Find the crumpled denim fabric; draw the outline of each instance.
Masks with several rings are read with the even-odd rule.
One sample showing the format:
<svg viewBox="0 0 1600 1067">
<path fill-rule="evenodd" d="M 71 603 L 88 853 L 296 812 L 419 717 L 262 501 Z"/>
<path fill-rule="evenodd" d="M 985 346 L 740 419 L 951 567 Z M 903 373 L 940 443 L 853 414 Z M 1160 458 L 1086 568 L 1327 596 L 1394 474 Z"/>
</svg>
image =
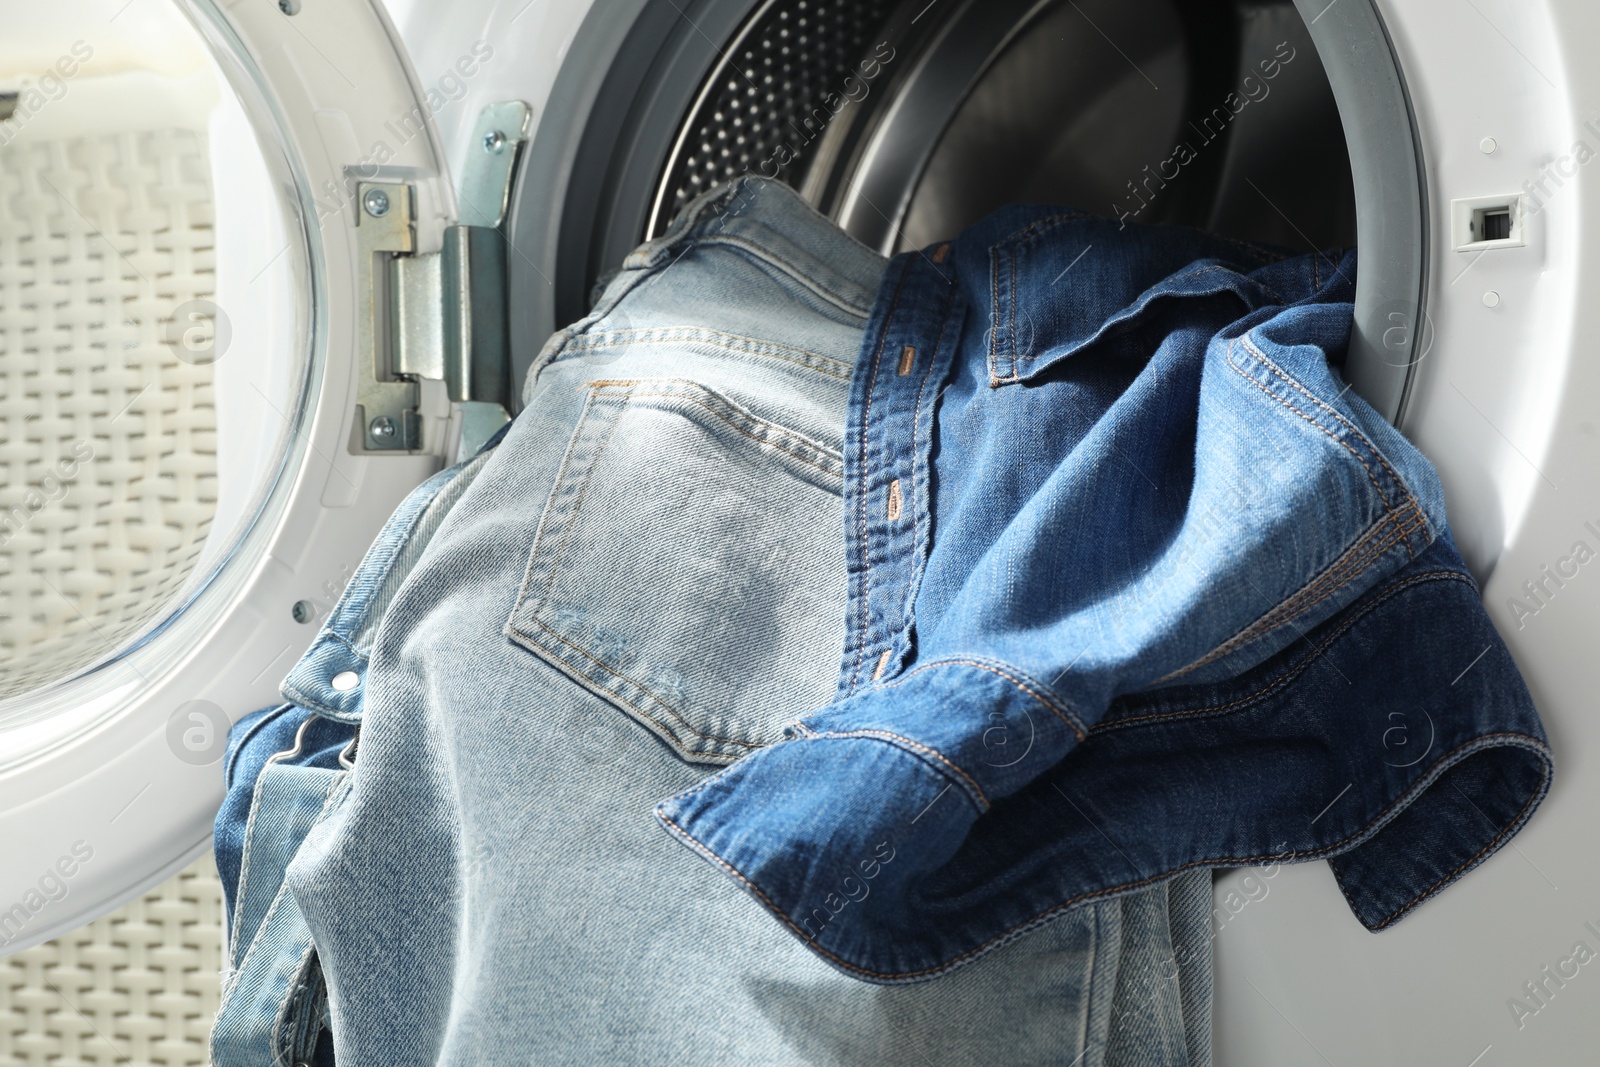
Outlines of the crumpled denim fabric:
<svg viewBox="0 0 1600 1067">
<path fill-rule="evenodd" d="M 284 891 L 274 898 L 293 929 L 260 953 L 257 985 L 235 984 L 218 1067 L 272 1062 L 274 1034 L 310 1034 L 324 1012 L 338 1064 L 678 1063 L 1200 1065 L 1210 1061 L 1210 874 L 1200 870 L 1086 907 L 941 981 L 887 989 L 838 971 L 773 924 L 759 904 L 660 831 L 650 811 L 658 801 L 781 739 L 783 723 L 830 701 L 846 629 L 845 436 L 855 361 L 886 264 L 773 183 L 747 182 L 699 198 L 664 236 L 631 254 L 590 315 L 552 338 L 527 381 L 526 409 L 477 461 L 431 481 L 399 510 L 283 690 L 291 708 L 238 727 L 232 798 L 253 787 L 252 828 L 275 824 L 263 801 L 303 812 L 305 795 L 246 780 L 297 721 L 360 727 L 353 766 L 314 817 L 282 822 L 272 833 Z M 231 801 L 218 828 L 219 846 L 239 840 L 240 805 Z M 248 886 L 232 892 L 236 922 L 253 923 Z M 890 845 L 871 854 L 883 872 L 910 859 Z"/>
<path fill-rule="evenodd" d="M 1356 917 L 1371 930 L 1387 927 L 1506 843 L 1544 797 L 1552 774 L 1549 747 L 1529 695 L 1449 537 L 1441 488 L 1429 462 L 1339 378 L 1354 310 L 1355 254 L 1285 256 L 1191 231 L 1120 224 L 1048 208 L 1005 208 L 950 243 L 896 257 L 884 278 L 855 371 L 844 464 L 850 598 L 845 659 L 834 700 L 785 724 L 784 737 L 666 800 L 656 811 L 668 830 L 759 900 L 803 943 L 846 972 L 881 983 L 922 980 L 974 960 L 1077 906 L 1200 868 L 1326 857 Z M 874 865 L 877 848 L 893 848 L 895 864 Z"/>
<path fill-rule="evenodd" d="M 335 811 L 346 795 L 358 739 L 359 693 L 339 692 L 339 710 L 287 704 L 250 713 L 232 726 L 223 765 L 227 794 L 215 820 L 214 853 L 223 890 L 229 936 L 221 999 L 211 1034 L 212 1063 L 234 1067 L 334 1063 L 325 982 L 304 916 L 284 884 L 285 873 L 313 828 Z M 453 500 L 487 459 L 484 453 L 432 478 L 413 491 L 384 526 L 308 653 L 320 667 L 364 666 L 375 628 L 398 582 Z"/>
</svg>

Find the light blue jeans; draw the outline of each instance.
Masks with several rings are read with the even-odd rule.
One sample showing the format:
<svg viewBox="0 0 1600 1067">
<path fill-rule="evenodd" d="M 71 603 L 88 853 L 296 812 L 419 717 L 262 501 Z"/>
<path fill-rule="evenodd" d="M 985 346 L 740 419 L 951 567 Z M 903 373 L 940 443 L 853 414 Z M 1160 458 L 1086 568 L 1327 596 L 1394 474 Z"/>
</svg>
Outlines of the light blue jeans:
<svg viewBox="0 0 1600 1067">
<path fill-rule="evenodd" d="M 846 604 L 841 452 L 853 367 L 884 264 L 778 186 L 761 184 L 735 203 L 711 194 L 692 205 L 667 234 L 634 252 L 586 319 L 554 336 L 529 375 L 525 409 L 492 451 L 427 485 L 390 523 L 314 647 L 285 682 L 286 713 L 361 725 L 353 771 L 311 768 L 291 826 L 264 810 L 294 767 L 275 764 L 257 792 L 247 831 L 234 920 L 249 923 L 213 1042 L 218 1067 L 311 1054 L 325 1009 L 340 1067 L 551 1063 L 1042 1064 L 1152 1067 L 1210 1062 L 1210 872 L 1200 871 L 1075 911 L 946 976 L 916 985 L 870 985 L 829 966 L 773 921 L 761 904 L 660 829 L 651 808 L 778 736 L 782 724 L 831 700 L 838 675 Z"/>
</svg>

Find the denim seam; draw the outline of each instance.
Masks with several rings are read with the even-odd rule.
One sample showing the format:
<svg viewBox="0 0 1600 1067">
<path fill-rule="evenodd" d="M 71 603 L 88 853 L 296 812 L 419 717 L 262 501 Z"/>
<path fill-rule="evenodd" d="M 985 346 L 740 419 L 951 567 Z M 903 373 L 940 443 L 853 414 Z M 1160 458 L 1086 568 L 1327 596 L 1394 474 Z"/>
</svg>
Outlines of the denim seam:
<svg viewBox="0 0 1600 1067">
<path fill-rule="evenodd" d="M 1018 302 L 1018 250 L 1015 245 L 1007 249 L 1010 261 L 1010 277 L 1007 295 L 1008 307 L 1008 329 L 1007 340 L 1010 351 L 1009 355 L 1012 362 L 1013 374 L 1017 373 L 1016 367 L 1019 360 L 1017 349 L 1017 336 L 1015 322 L 1015 314 Z M 1029 340 L 1036 340 L 1036 336 Z"/>
<path fill-rule="evenodd" d="M 945 312 L 935 344 L 928 354 L 927 366 L 918 389 L 917 398 L 912 414 L 912 439 L 911 443 L 913 516 L 912 573 L 907 582 L 901 610 L 901 631 L 905 636 L 907 650 L 911 647 L 915 618 L 915 601 L 925 570 L 926 556 L 922 549 L 924 521 L 931 519 L 931 502 L 928 498 L 929 464 L 919 444 L 920 423 L 926 387 L 933 374 L 957 301 L 958 289 L 951 281 Z M 933 414 L 930 410 L 930 431 L 928 443 L 930 447 L 934 436 Z"/>
<path fill-rule="evenodd" d="M 523 579 L 519 587 L 512 611 L 512 620 L 525 603 L 535 576 L 535 562 L 546 531 L 556 512 L 559 487 L 566 483 L 573 455 L 584 437 L 583 428 L 597 402 L 597 392 L 590 388 L 583 409 L 579 414 L 555 475 L 552 490 L 547 497 L 536 528 Z M 548 595 L 548 588 L 540 601 Z"/>
<path fill-rule="evenodd" d="M 1079 344 L 1081 347 L 1102 338 L 1111 332 L 1136 321 L 1150 305 L 1161 299 L 1212 296 L 1227 294 L 1239 295 L 1234 288 L 1214 288 L 1196 292 L 1176 292 L 1166 291 L 1142 294 L 1131 306 L 1115 316 L 1115 321 L 1109 322 Z M 1170 276 L 1160 284 L 1193 279 L 1212 273 L 1227 273 L 1244 279 L 1250 286 L 1260 289 L 1281 305 L 1289 303 L 1279 293 L 1262 283 L 1242 275 L 1232 267 L 1212 265 Z M 1041 357 L 1030 354 L 1013 357 L 1018 363 L 1029 363 Z M 1013 268 L 1013 286 L 1015 283 L 1015 268 Z"/>
<path fill-rule="evenodd" d="M 1000 272 L 1000 245 L 989 249 L 989 267 L 991 279 L 991 304 L 988 310 L 989 316 L 987 363 L 992 384 L 998 378 L 1005 380 L 1015 380 L 1016 374 L 1014 361 L 1007 377 L 998 375 L 1000 358 L 999 351 L 999 336 L 1000 326 L 999 317 L 1001 302 L 999 282 Z"/>
<path fill-rule="evenodd" d="M 679 392 L 638 393 L 631 390 L 634 385 L 674 381 L 716 398 L 755 425 L 765 425 L 795 441 L 802 441 L 825 455 L 833 455 L 826 447 L 782 427 L 751 415 L 711 390 L 685 379 L 647 379 L 624 381 L 599 381 L 588 383 L 590 395 L 557 474 L 546 512 L 541 519 L 522 586 L 504 630 L 531 651 L 540 652 L 589 688 L 624 704 L 671 735 L 668 742 L 687 754 L 728 758 L 730 754 L 701 752 L 684 745 L 673 727 L 613 690 L 602 686 L 521 626 L 524 618 L 616 679 L 634 686 L 697 738 L 752 749 L 764 748 L 762 744 L 700 732 L 678 711 L 643 684 L 621 672 L 546 624 L 537 616 L 552 591 L 558 568 L 552 563 L 550 578 L 538 599 L 530 602 L 531 587 L 546 529 L 555 516 L 555 498 L 561 486 L 569 481 L 570 460 L 583 432 L 583 426 L 602 402 L 618 409 L 604 433 L 604 440 L 583 471 L 583 487 L 574 501 L 565 508 L 563 536 L 553 555 L 558 562 L 563 556 L 592 479 L 592 475 L 616 429 L 628 401 L 638 396 L 660 396 L 698 404 L 746 437 L 783 452 L 826 473 L 837 474 L 778 445 L 746 432 L 724 415 L 696 397 Z M 608 392 L 607 387 L 626 386 L 625 390 Z"/>
<path fill-rule="evenodd" d="M 1239 338 L 1250 353 L 1273 373 L 1346 428 L 1351 436 L 1358 440 L 1384 470 L 1388 478 L 1408 502 L 1411 507 L 1421 511 L 1420 505 L 1403 480 L 1390 464 L 1379 448 L 1354 424 L 1341 413 L 1319 398 L 1272 360 L 1254 344 L 1248 332 Z M 1395 511 L 1384 496 L 1385 504 Z"/>
<path fill-rule="evenodd" d="M 794 444 L 810 448 L 838 465 L 837 469 L 808 458 L 771 440 L 756 435 L 743 427 L 728 414 L 720 411 L 707 402 L 687 393 L 666 391 L 650 392 L 637 391 L 630 388 L 623 398 L 623 406 L 632 399 L 657 397 L 679 400 L 702 407 L 737 432 L 753 441 L 789 455 L 797 461 L 807 464 L 835 477 L 842 478 L 842 456 L 827 447 L 796 432 L 738 409 L 730 403 L 734 416 L 744 419 L 748 426 L 766 428 Z M 638 380 L 603 380 L 587 382 L 590 387 L 635 386 L 671 379 Z"/>
<path fill-rule="evenodd" d="M 847 971 L 867 976 L 902 982 L 943 973 L 1009 943 L 1056 918 L 1062 913 L 1096 899 L 1117 896 L 1168 880 L 1188 870 L 1245 866 L 1269 859 L 1280 861 L 1312 860 L 1338 854 L 1356 847 L 1382 826 L 1369 826 L 1334 844 L 1305 852 L 1269 853 L 1240 857 L 1224 857 L 1192 861 L 1155 876 L 1079 894 L 1053 905 L 985 942 L 938 965 L 914 971 L 895 973 L 876 971 L 850 963 L 814 942 L 751 880 L 725 859 L 686 831 L 658 806 L 654 813 L 672 832 L 714 863 L 733 875 L 764 903 L 783 923 L 805 940 L 811 949 Z M 1485 742 L 1492 737 L 1519 737 L 1531 741 L 1536 750 L 1548 750 L 1546 746 L 1524 733 L 1486 735 L 1473 743 Z M 686 798 L 697 792 L 713 779 L 681 795 Z M 1380 816 L 1386 814 L 1399 800 L 1391 803 Z"/>
<path fill-rule="evenodd" d="M 255 723 L 238 739 L 231 754 L 224 765 L 224 782 L 230 789 L 233 784 L 233 776 L 237 768 L 237 763 L 247 744 L 269 724 L 273 722 L 288 709 L 295 705 L 283 702 Z"/>
<path fill-rule="evenodd" d="M 404 556 L 435 504 L 461 473 L 457 468 L 469 465 L 469 461 L 433 473 L 406 498 L 386 523 L 337 601 L 321 632 L 337 637 L 354 650 L 356 637 L 366 626 L 376 609 L 381 613 L 381 606 L 377 603 L 387 576 Z M 360 579 L 372 575 L 371 588 L 360 589 Z M 386 535 L 392 530 L 397 534 L 391 541 Z M 425 490 L 427 495 L 419 497 L 419 491 Z"/>
<path fill-rule="evenodd" d="M 1355 625 L 1389 600 L 1415 585 L 1436 581 L 1453 581 L 1475 589 L 1475 583 L 1467 576 L 1455 571 L 1435 571 L 1411 577 L 1383 589 L 1368 603 L 1354 608 L 1346 619 L 1318 645 L 1280 675 L 1249 694 L 1209 707 L 1187 708 L 1116 718 L 1102 718 L 1090 732 L 1097 734 L 1148 723 L 1226 714 L 1243 706 L 1254 703 L 1276 690 L 1290 684 L 1329 648 L 1348 633 Z"/>
<path fill-rule="evenodd" d="M 595 468 L 603 457 L 620 422 L 620 417 L 612 417 L 605 429 L 597 449 L 587 463 L 582 475 L 582 485 L 576 497 L 569 505 L 565 505 L 560 520 L 562 524 L 562 537 L 554 552 L 554 560 L 562 559 L 592 479 Z M 589 402 L 582 413 L 571 443 L 574 448 L 578 441 L 585 438 L 584 426 L 602 401 L 602 393 L 591 386 Z M 550 597 L 558 570 L 552 566 L 549 579 L 537 602 L 540 606 Z M 566 480 L 566 456 L 550 497 L 552 506 Z M 530 574 L 543 542 L 543 520 L 529 559 Z M 512 618 L 525 607 L 525 598 L 519 597 Z M 627 406 L 625 395 L 617 409 Z M 603 402 L 612 403 L 611 396 L 606 395 Z M 549 513 L 543 519 L 555 518 L 555 514 Z"/>
<path fill-rule="evenodd" d="M 855 667 L 851 670 L 849 692 L 853 693 L 857 688 L 869 638 L 868 614 L 870 602 L 872 564 L 871 547 L 867 537 L 866 486 L 868 480 L 867 465 L 867 450 L 872 408 L 882 357 L 911 265 L 909 257 L 903 264 L 893 299 L 884 318 L 871 366 L 871 377 L 867 384 L 859 434 L 857 503 L 858 521 L 858 547 L 862 557 L 862 588 L 855 639 L 857 646 Z"/>
<path fill-rule="evenodd" d="M 1088 958 L 1086 962 L 1088 985 L 1085 995 L 1080 998 L 1079 1019 L 1081 1041 L 1073 1043 L 1081 1049 L 1070 1067 L 1074 1067 L 1086 1057 L 1091 1041 L 1091 1008 L 1102 1001 L 1106 995 L 1104 984 L 1112 979 L 1107 968 L 1100 964 L 1100 960 L 1106 917 L 1103 910 L 1097 908 L 1093 922 L 1087 925 L 1090 933 Z M 1119 938 L 1121 924 L 1119 915 Z M 1114 996 L 1114 983 L 1111 991 Z"/>
<path fill-rule="evenodd" d="M 910 749 L 912 754 L 933 759 L 962 778 L 966 784 L 965 790 L 981 814 L 989 810 L 991 804 L 979 783 L 965 770 L 943 753 L 932 747 L 890 731 L 871 729 L 861 729 L 845 731 L 816 731 L 802 723 L 795 723 L 797 728 L 805 737 L 820 739 L 839 739 L 868 738 L 883 741 L 897 748 Z M 935 771 L 945 777 L 936 766 Z"/>
<path fill-rule="evenodd" d="M 1034 220 L 1021 229 L 1012 232 L 1003 237 L 998 244 L 1024 246 L 1031 243 L 1051 230 L 1072 221 L 1088 220 L 1098 218 L 1086 212 L 1075 210 L 1069 210 Z"/>
<path fill-rule="evenodd" d="M 764 747 L 763 743 L 742 741 L 701 732 L 693 727 L 682 715 L 644 685 L 617 670 L 559 633 L 535 616 L 530 616 L 529 621 L 615 678 L 634 686 L 671 715 L 686 729 L 701 739 L 735 745 L 749 749 L 758 749 Z M 542 650 L 554 656 L 556 661 L 592 690 L 596 688 L 594 679 L 583 674 L 577 667 L 558 656 L 541 641 L 520 628 L 515 618 L 507 625 L 511 633 L 529 643 L 524 645 L 534 651 Z M 671 727 L 624 697 L 607 688 L 600 687 L 605 697 L 618 700 L 675 736 L 676 731 Z M 685 747 L 674 739 L 674 744 L 681 748 Z M 712 753 L 696 753 L 707 756 Z"/>
<path fill-rule="evenodd" d="M 238 964 L 234 966 L 234 979 L 243 969 L 243 965 L 260 942 L 281 902 L 289 891 L 285 884 L 281 884 L 278 891 L 264 913 L 243 953 L 237 955 Z M 314 827 L 324 819 L 342 794 L 341 789 L 348 780 L 348 774 L 332 776 L 321 810 L 310 825 Z M 244 847 L 241 853 L 240 879 L 235 896 L 235 913 L 242 909 L 245 899 L 246 877 L 250 869 L 247 862 L 252 834 L 247 833 Z M 230 932 L 230 961 L 237 951 L 238 917 L 236 913 Z M 259 809 L 259 792 L 252 797 L 251 820 Z M 267 776 L 264 772 L 258 778 L 257 789 Z M 226 992 L 231 993 L 231 985 Z"/>
<path fill-rule="evenodd" d="M 654 812 L 671 832 L 737 879 L 816 952 L 846 971 L 866 976 L 903 982 L 944 973 L 1013 941 L 1056 918 L 1059 914 L 1096 899 L 1121 895 L 1164 881 L 1192 867 L 1223 867 L 1247 865 L 1268 858 L 1285 859 L 1283 852 L 1255 856 L 1191 862 L 1160 875 L 1098 890 L 1088 891 L 1058 903 L 983 943 L 940 964 L 913 971 L 895 973 L 872 970 L 849 962 L 819 945 L 792 921 L 789 915 L 750 879 L 720 855 L 684 829 L 658 805 Z M 707 782 L 681 795 L 686 798 L 700 791 Z M 1290 852 L 1286 857 L 1291 859 L 1302 854 Z M 1317 854 L 1307 853 L 1305 858 L 1315 858 Z"/>
<path fill-rule="evenodd" d="M 302 953 L 292 979 L 275 1015 L 271 1033 L 270 1044 L 274 1064 L 288 1064 L 293 1062 L 293 1039 L 286 1033 L 291 1024 L 297 999 L 303 995 L 309 986 L 307 977 L 311 963 L 316 951 L 314 944 L 308 943 Z"/>
<path fill-rule="evenodd" d="M 624 260 L 624 265 L 616 277 L 624 281 L 613 293 L 609 291 L 615 283 L 606 287 L 608 291 L 581 319 L 551 335 L 532 362 L 522 386 L 524 396 L 547 367 L 558 360 L 574 343 L 606 319 L 620 302 L 646 281 L 663 272 L 661 262 L 666 252 L 692 240 L 701 222 L 714 210 L 730 198 L 736 187 L 732 183 L 719 195 L 711 197 L 692 214 L 684 213 L 673 219 L 666 232 L 646 244 L 657 244 L 643 264 L 631 267 L 627 265 L 637 250 Z"/>
<path fill-rule="evenodd" d="M 1380 561 L 1389 549 L 1427 523 L 1416 509 L 1407 509 L 1404 523 L 1399 516 L 1387 514 L 1363 533 L 1356 543 L 1309 583 L 1299 588 L 1260 618 L 1201 658 L 1156 680 L 1155 684 L 1161 684 L 1221 659 L 1247 644 L 1264 636 L 1346 589 Z M 1373 547 L 1366 543 L 1381 531 L 1387 534 L 1387 539 Z"/>
<path fill-rule="evenodd" d="M 1479 864 L 1503 841 L 1514 835 L 1531 816 L 1533 810 L 1548 792 L 1552 776 L 1550 762 L 1547 757 L 1539 789 L 1532 793 L 1509 823 L 1499 828 L 1495 835 L 1475 854 L 1413 897 L 1370 929 L 1374 932 L 1384 929 L 1396 922 L 1407 912 L 1429 898 Z M 1459 756 L 1442 767 L 1436 763 L 1428 776 L 1415 784 L 1404 799 L 1409 803 L 1433 786 L 1444 772 L 1473 755 L 1490 747 L 1488 740 L 1495 737 L 1529 737 L 1524 734 L 1509 732 L 1476 738 L 1445 755 L 1460 752 Z M 1337 884 L 1352 910 L 1359 917 L 1361 913 L 1339 870 L 1330 863 Z M 1537 743 L 1534 749 L 1548 754 L 1548 747 Z M 1371 828 L 1372 835 L 1382 829 L 1382 825 Z"/>
<path fill-rule="evenodd" d="M 280 694 L 297 706 L 335 717 L 351 716 L 351 711 L 336 707 L 331 703 L 293 683 L 294 668 L 280 689 Z M 364 671 L 369 662 L 368 656 L 359 651 L 350 640 L 335 632 L 326 631 L 313 647 L 322 646 L 324 639 L 330 639 L 345 647 L 359 662 L 357 666 Z M 360 721 L 338 717 L 337 721 Z"/>
<path fill-rule="evenodd" d="M 246 834 L 246 848 L 240 859 L 240 875 L 234 897 L 234 916 L 229 931 L 229 954 L 227 958 L 229 973 L 222 983 L 222 994 L 216 1012 L 219 1018 L 238 988 L 238 980 L 245 970 L 245 963 L 266 934 L 267 927 L 285 898 L 291 895 L 288 885 L 280 885 L 266 911 L 261 913 L 261 920 L 242 953 L 238 953 L 238 911 L 245 903 L 245 874 L 251 869 L 245 864 L 250 838 Z M 334 779 L 323 799 L 322 807 L 310 824 L 314 827 L 325 819 L 336 800 L 344 795 L 344 787 L 349 781 L 349 774 Z M 258 807 L 253 796 L 250 807 L 252 823 Z"/>
<path fill-rule="evenodd" d="M 238 952 L 239 923 L 237 918 L 246 898 L 249 882 L 250 863 L 256 818 L 261 811 L 261 795 L 270 763 L 258 773 L 254 784 L 241 849 L 239 878 L 235 888 L 234 914 L 230 916 L 229 931 L 228 958 L 231 964 L 237 961 L 242 963 L 243 955 Z M 273 906 L 269 905 L 267 914 L 271 913 Z M 252 934 L 252 944 L 256 935 Z"/>
<path fill-rule="evenodd" d="M 805 349 L 763 341 L 701 327 L 612 331 L 577 339 L 565 348 L 574 354 L 606 348 L 664 344 L 702 344 L 714 346 L 729 352 L 770 358 L 797 365 L 835 379 L 849 380 L 852 372 L 850 364 Z"/>
<path fill-rule="evenodd" d="M 1279 404 L 1295 412 L 1304 420 L 1349 452 L 1364 469 L 1386 511 L 1392 513 L 1394 508 L 1371 466 L 1346 436 L 1325 425 L 1314 416 L 1297 405 L 1290 399 L 1277 394 L 1265 384 L 1250 376 L 1233 358 L 1240 339 L 1229 341 L 1227 363 L 1242 378 Z M 1270 370 L 1285 381 L 1293 382 L 1274 365 Z M 1253 346 L 1246 345 L 1251 352 L 1257 354 Z M 1357 437 L 1364 441 L 1364 437 L 1357 433 Z"/>
<path fill-rule="evenodd" d="M 870 307 L 862 307 L 843 294 L 838 293 L 811 277 L 799 266 L 774 251 L 746 237 L 729 235 L 707 235 L 699 236 L 696 247 L 726 246 L 746 253 L 754 260 L 777 268 L 807 291 L 858 319 L 865 319 L 870 313 Z M 819 261 L 814 264 L 817 273 L 824 273 L 828 268 Z"/>
<path fill-rule="evenodd" d="M 1070 210 L 1039 219 L 1001 239 L 1002 243 L 1023 245 L 1031 243 L 1049 231 L 1067 222 L 1083 220 L 1110 221 L 1083 211 Z M 1261 266 L 1277 263 L 1293 257 L 1296 253 L 1287 253 L 1224 235 L 1207 233 L 1206 237 L 1211 240 L 1219 240 L 1251 254 L 1263 260 Z"/>
<path fill-rule="evenodd" d="M 1022 692 L 1036 700 L 1073 730 L 1078 740 L 1083 740 L 1087 732 L 1086 724 L 1065 703 L 1059 708 L 1045 693 L 1048 688 L 1029 676 L 1026 672 L 1001 661 L 986 661 L 970 657 L 966 658 L 942 658 L 919 665 L 893 681 L 880 683 L 874 689 L 889 689 L 897 687 L 923 671 L 946 666 L 967 666 L 994 674 L 1009 682 Z"/>
<path fill-rule="evenodd" d="M 998 314 L 1001 300 L 998 283 L 999 268 L 998 259 L 1000 249 L 1004 248 L 1011 259 L 1011 283 L 1007 298 L 1009 336 L 1014 346 L 1015 330 L 1016 284 L 1018 252 L 1032 242 L 1033 236 L 1015 242 L 1010 237 L 991 249 L 991 299 L 995 308 L 990 318 L 997 329 L 991 334 L 989 358 L 990 387 L 1021 382 L 1025 373 L 1033 373 L 1032 369 L 1018 366 L 1040 359 L 1038 355 L 1019 355 L 1013 352 L 1007 356 L 1011 364 L 1008 374 L 999 374 Z M 1103 327 L 1081 343 L 1080 347 L 1101 338 L 1107 331 L 1107 327 L 1118 328 L 1134 321 L 1149 304 L 1166 297 L 1211 296 L 1236 291 L 1225 288 L 1199 293 L 1162 292 L 1150 294 L 1148 290 L 1135 300 L 1127 317 Z M 1223 272 L 1233 274 L 1271 297 L 1281 306 L 1289 303 L 1283 296 L 1267 285 L 1228 266 L 1212 265 L 1168 276 L 1161 284 L 1197 278 L 1210 273 Z"/>
</svg>

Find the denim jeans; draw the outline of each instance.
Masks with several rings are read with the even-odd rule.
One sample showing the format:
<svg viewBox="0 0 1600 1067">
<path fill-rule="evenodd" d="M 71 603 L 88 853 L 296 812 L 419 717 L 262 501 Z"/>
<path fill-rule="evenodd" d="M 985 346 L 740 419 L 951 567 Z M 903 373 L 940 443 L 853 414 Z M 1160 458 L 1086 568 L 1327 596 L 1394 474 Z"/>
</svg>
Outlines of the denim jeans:
<svg viewBox="0 0 1600 1067">
<path fill-rule="evenodd" d="M 778 186 L 757 182 L 697 200 L 667 234 L 631 255 L 590 316 L 552 338 L 528 380 L 525 409 L 492 449 L 424 486 L 391 521 L 313 647 L 284 684 L 289 706 L 240 726 L 218 841 L 226 870 L 242 870 L 233 899 L 234 972 L 212 1044 L 220 1067 L 312 1054 L 324 1016 L 342 1064 L 683 1063 L 1180 1065 L 1210 1062 L 1210 873 L 1201 870 L 1086 906 L 935 982 L 890 986 L 866 983 L 828 963 L 771 921 L 762 905 L 659 829 L 651 807 L 782 739 L 783 724 L 832 700 L 845 636 L 844 437 L 856 361 L 884 265 Z M 255 772 L 298 723 L 308 723 L 299 753 Z M 915 861 L 891 844 L 863 856 L 884 872 Z M 360 729 L 351 771 L 337 761 L 343 728 Z"/>
</svg>

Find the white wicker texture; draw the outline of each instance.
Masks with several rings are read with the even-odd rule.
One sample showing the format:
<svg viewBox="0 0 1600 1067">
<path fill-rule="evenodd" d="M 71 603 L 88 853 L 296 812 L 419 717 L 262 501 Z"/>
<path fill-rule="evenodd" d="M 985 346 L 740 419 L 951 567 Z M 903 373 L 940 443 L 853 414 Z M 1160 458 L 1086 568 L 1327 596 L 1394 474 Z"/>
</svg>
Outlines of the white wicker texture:
<svg viewBox="0 0 1600 1067">
<path fill-rule="evenodd" d="M 211 297 L 215 288 L 211 181 L 206 139 L 191 129 L 166 129 L 15 143 L 0 149 L 0 699 L 73 673 L 122 646 L 156 618 L 188 579 L 216 508 L 216 456 L 212 369 L 179 358 L 172 313 L 187 301 Z"/>
<path fill-rule="evenodd" d="M 224 935 L 221 887 L 209 853 L 175 877 L 116 912 L 60 938 L 0 960 L 0 1064 L 34 1067 L 78 1067 L 82 1065 L 206 1065 L 209 1029 L 218 1004 Z"/>
</svg>

